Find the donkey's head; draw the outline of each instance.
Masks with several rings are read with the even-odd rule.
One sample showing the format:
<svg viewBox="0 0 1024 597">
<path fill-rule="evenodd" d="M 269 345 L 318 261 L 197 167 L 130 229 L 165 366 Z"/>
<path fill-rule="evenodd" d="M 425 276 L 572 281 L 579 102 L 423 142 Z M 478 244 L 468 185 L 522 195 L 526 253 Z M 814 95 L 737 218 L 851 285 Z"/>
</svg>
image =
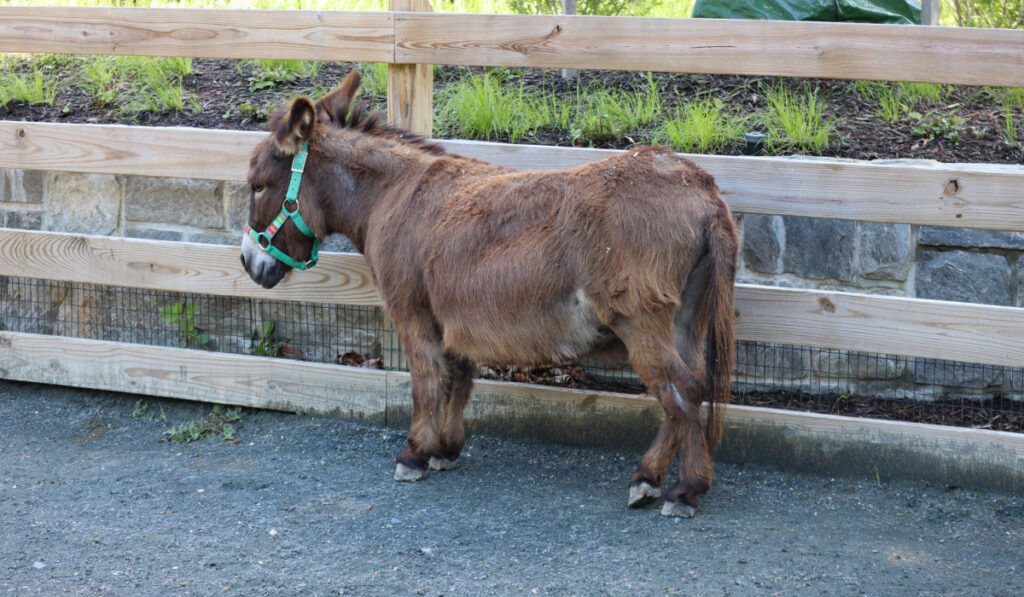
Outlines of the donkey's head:
<svg viewBox="0 0 1024 597">
<path fill-rule="evenodd" d="M 249 215 L 242 243 L 242 265 L 251 278 L 265 288 L 273 288 L 291 269 L 307 269 L 316 264 L 320 240 L 328 234 L 325 191 L 325 177 L 330 176 L 323 167 L 325 130 L 331 123 L 347 116 L 360 83 L 359 71 L 352 71 L 340 86 L 315 104 L 307 97 L 298 97 L 288 109 L 275 115 L 270 124 L 270 135 L 258 144 L 252 154 L 247 179 L 251 191 Z"/>
</svg>

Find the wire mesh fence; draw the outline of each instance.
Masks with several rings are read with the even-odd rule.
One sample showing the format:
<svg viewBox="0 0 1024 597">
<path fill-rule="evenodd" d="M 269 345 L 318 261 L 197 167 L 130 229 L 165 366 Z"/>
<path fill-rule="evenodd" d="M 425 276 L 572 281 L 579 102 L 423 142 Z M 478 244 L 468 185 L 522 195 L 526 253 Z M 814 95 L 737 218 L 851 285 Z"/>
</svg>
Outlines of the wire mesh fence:
<svg viewBox="0 0 1024 597">
<path fill-rule="evenodd" d="M 375 307 L 301 303 L 250 298 L 223 297 L 0 276 L 0 330 L 298 359 L 406 371 L 400 341 L 381 310 Z M 1024 369 L 892 355 L 754 342 L 738 342 L 733 390 L 735 403 L 748 405 L 1024 432 Z M 645 388 L 627 363 L 609 365 L 587 362 L 543 368 L 480 367 L 482 377 L 601 390 L 641 393 Z"/>
</svg>

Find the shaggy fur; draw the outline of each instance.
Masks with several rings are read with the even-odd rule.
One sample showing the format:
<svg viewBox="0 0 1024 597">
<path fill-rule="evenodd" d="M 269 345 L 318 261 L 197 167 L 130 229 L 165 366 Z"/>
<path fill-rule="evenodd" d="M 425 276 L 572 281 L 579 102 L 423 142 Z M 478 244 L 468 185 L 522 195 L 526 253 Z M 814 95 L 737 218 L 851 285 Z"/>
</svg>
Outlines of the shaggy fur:
<svg viewBox="0 0 1024 597">
<path fill-rule="evenodd" d="M 425 470 L 431 460 L 454 463 L 464 445 L 463 412 L 472 388 L 473 363 L 558 364 L 593 354 L 627 354 L 639 376 L 665 409 L 665 420 L 630 480 L 632 486 L 660 486 L 676 452 L 680 457 L 679 481 L 667 491 L 664 499 L 697 507 L 697 496 L 711 488 L 712 468 L 709 452 L 721 436 L 721 406 L 728 402 L 733 361 L 733 289 L 738 245 L 734 223 L 712 177 L 693 163 L 661 147 L 643 147 L 591 164 L 562 171 L 518 171 L 443 152 L 441 148 L 403 130 L 384 126 L 352 101 L 360 83 L 355 71 L 338 88 L 315 104 L 303 97 L 272 120 L 271 135 L 254 150 L 248 179 L 254 190 L 250 221 L 257 230 L 267 225 L 280 208 L 289 178 L 290 157 L 304 140 L 311 147 L 299 200 L 302 216 L 320 238 L 339 232 L 348 237 L 367 258 L 387 309 L 404 345 L 412 378 L 413 420 L 407 444 L 397 458 L 408 469 Z M 312 242 L 288 223 L 275 238 L 275 244 L 297 259 L 308 255 Z M 700 404 L 708 401 L 708 419 L 702 433 Z M 651 499 L 652 490 L 634 492 Z"/>
</svg>

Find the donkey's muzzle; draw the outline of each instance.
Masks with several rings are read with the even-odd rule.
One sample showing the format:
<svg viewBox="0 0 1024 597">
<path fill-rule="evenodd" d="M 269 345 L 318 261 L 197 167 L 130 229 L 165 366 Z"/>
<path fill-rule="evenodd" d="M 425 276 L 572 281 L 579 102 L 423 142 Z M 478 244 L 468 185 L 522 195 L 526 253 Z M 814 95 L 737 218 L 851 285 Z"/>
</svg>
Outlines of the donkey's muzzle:
<svg viewBox="0 0 1024 597">
<path fill-rule="evenodd" d="M 241 262 L 244 269 L 251 279 L 266 289 L 274 288 L 287 274 L 287 270 L 275 259 L 267 254 L 246 237 L 243 240 L 241 255 Z"/>
</svg>

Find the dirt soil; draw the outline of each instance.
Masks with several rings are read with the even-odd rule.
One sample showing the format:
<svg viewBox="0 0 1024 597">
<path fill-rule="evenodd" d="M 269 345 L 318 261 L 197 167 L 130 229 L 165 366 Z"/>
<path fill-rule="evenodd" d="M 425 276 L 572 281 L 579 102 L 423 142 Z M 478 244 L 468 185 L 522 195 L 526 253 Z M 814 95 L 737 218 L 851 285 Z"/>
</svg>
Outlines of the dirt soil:
<svg viewBox="0 0 1024 597">
<path fill-rule="evenodd" d="M 673 595 L 1018 595 L 1024 580 L 1024 498 L 899 481 L 798 475 L 739 464 L 718 464 L 716 483 L 694 519 L 666 519 L 654 507 L 633 512 L 625 507 L 627 480 L 643 448 L 582 449 L 481 436 L 471 436 L 462 467 L 411 485 L 392 481 L 393 460 L 404 440 L 404 431 L 350 423 L 336 418 L 243 410 L 236 441 L 167 442 L 162 435 L 169 426 L 203 418 L 210 405 L 146 398 L 150 418 L 132 418 L 138 396 L 0 381 L 0 589 L 8 595 Z"/>
<path fill-rule="evenodd" d="M 1024 163 L 1024 147 L 1007 143 L 1000 134 L 1003 111 L 981 88 L 955 87 L 939 104 L 915 106 L 918 113 L 955 114 L 963 119 L 961 141 L 927 140 L 913 133 L 914 124 L 907 118 L 892 126 L 879 119 L 849 81 L 661 73 L 653 75 L 671 114 L 681 102 L 706 97 L 723 99 L 729 105 L 739 106 L 741 114 L 751 114 L 763 106 L 763 87 L 780 83 L 794 90 L 815 87 L 827 105 L 826 116 L 834 118 L 841 140 L 824 155 L 859 159 L 904 158 L 929 159 L 949 162 Z M 317 96 L 339 83 L 356 63 L 324 63 L 315 78 L 301 78 L 270 90 L 251 91 L 249 78 L 256 72 L 250 64 L 230 60 L 194 59 L 192 74 L 184 78 L 184 89 L 197 95 L 202 112 L 124 112 L 115 107 L 94 106 L 80 85 L 64 85 L 53 107 L 12 102 L 0 110 L 1 119 L 14 120 L 87 123 L 126 123 L 143 125 L 262 130 L 265 126 L 264 117 L 240 110 L 243 104 L 264 112 L 267 105 L 279 106 L 301 92 Z M 551 90 L 569 102 L 597 81 L 609 89 L 641 90 L 647 87 L 646 74 L 618 71 L 582 71 L 578 81 L 566 81 L 553 69 L 503 70 L 511 85 Z M 563 146 L 574 144 L 571 130 L 544 130 L 521 142 Z M 435 90 L 483 69 L 447 66 L 436 69 Z M 620 148 L 651 141 L 643 130 L 634 137 L 628 136 L 610 141 L 599 147 Z M 734 156 L 743 152 L 746 144 L 738 140 L 723 152 Z M 374 106 L 384 107 L 384 97 L 363 94 Z M 65 80 L 74 80 L 71 71 L 55 74 Z M 455 136 L 442 130 L 437 133 L 442 137 Z"/>
</svg>

